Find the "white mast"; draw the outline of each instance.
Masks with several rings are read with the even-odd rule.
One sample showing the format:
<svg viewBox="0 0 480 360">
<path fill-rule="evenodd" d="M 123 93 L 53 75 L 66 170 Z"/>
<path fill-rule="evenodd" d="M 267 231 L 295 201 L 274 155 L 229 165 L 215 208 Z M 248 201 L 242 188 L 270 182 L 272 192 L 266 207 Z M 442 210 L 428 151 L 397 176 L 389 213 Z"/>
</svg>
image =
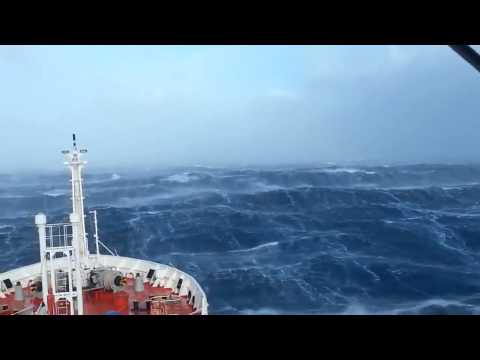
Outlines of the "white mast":
<svg viewBox="0 0 480 360">
<path fill-rule="evenodd" d="M 65 164 L 70 168 L 71 172 L 72 200 L 72 206 L 73 214 L 77 214 L 80 220 L 78 227 L 78 232 L 79 256 L 82 263 L 87 264 L 89 252 L 88 247 L 88 242 L 86 237 L 85 226 L 84 203 L 82 180 L 82 168 L 87 162 L 81 159 L 81 154 L 86 153 L 86 149 L 77 150 L 76 137 L 73 133 L 73 147 L 72 151 L 65 150 L 61 152 L 65 155 Z"/>
<path fill-rule="evenodd" d="M 56 315 L 77 313 L 79 315 L 83 315 L 83 270 L 88 267 L 88 242 L 86 237 L 81 170 L 87 162 L 80 159 L 82 154 L 88 150 L 77 150 L 75 135 L 73 133 L 73 151 L 65 150 L 61 152 L 65 155 L 66 163 L 71 171 L 72 195 L 72 212 L 69 218 L 70 224 L 47 224 L 45 214 L 36 214 L 35 221 L 39 233 L 42 276 L 42 283 L 43 303 L 49 306 L 49 312 Z M 54 298 L 49 300 L 50 295 Z M 74 299 L 77 303 L 75 307 Z"/>
</svg>

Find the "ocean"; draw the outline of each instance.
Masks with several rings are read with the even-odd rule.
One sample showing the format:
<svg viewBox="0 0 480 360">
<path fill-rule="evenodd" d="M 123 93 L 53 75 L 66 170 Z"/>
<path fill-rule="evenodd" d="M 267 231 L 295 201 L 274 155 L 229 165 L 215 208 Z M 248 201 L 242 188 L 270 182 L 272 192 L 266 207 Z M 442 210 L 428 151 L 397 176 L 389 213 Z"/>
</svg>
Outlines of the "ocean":
<svg viewBox="0 0 480 360">
<path fill-rule="evenodd" d="M 480 165 L 421 165 L 414 165 L 283 167 L 215 168 L 199 166 L 158 171 L 106 173 L 85 173 L 86 211 L 97 209 L 100 239 L 120 255 L 140 258 L 173 265 L 194 276 L 206 292 L 211 314 L 480 314 Z M 0 175 L 0 272 L 39 261 L 39 251 L 33 217 L 39 211 L 46 213 L 49 222 L 65 221 L 71 207 L 69 175 L 66 169 L 63 173 L 36 175 Z M 90 216 L 87 220 L 87 230 L 91 231 Z"/>
</svg>

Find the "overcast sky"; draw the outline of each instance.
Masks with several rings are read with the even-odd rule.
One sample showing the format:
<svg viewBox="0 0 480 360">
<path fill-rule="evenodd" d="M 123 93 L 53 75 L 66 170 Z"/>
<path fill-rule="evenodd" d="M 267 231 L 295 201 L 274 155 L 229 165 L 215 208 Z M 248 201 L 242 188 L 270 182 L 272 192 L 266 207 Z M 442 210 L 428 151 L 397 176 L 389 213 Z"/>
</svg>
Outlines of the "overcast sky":
<svg viewBox="0 0 480 360">
<path fill-rule="evenodd" d="M 0 172 L 21 170 L 56 169 L 62 166 L 61 150 L 70 146 L 71 132 L 76 132 L 80 143 L 89 149 L 88 159 L 94 167 L 197 165 L 235 165 L 357 161 L 410 162 L 480 162 L 480 74 L 446 46 L 0 46 Z"/>
</svg>

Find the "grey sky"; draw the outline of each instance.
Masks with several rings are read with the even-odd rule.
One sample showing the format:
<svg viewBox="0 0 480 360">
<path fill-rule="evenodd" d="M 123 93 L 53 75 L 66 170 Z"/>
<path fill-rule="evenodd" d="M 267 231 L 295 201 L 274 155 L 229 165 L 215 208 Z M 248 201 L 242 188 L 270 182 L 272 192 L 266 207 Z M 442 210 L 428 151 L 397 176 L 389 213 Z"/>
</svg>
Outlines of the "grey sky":
<svg viewBox="0 0 480 360">
<path fill-rule="evenodd" d="M 232 165 L 354 161 L 415 162 L 480 162 L 480 150 L 477 144 L 480 133 L 480 75 L 446 46 L 0 46 L 0 126 L 1 172 L 44 168 L 58 169 L 62 161 L 60 150 L 69 147 L 71 133 L 75 130 L 81 143 L 90 149 L 89 159 L 94 167 L 196 165 Z"/>
</svg>

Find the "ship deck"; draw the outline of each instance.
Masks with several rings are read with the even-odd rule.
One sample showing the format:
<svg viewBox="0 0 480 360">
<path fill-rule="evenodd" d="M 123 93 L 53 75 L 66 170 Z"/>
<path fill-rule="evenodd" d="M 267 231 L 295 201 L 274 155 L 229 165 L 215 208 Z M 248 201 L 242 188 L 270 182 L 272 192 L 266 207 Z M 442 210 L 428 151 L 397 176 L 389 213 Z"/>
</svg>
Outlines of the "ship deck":
<svg viewBox="0 0 480 360">
<path fill-rule="evenodd" d="M 134 279 L 128 279 L 127 283 L 123 290 L 115 293 L 102 289 L 84 290 L 83 294 L 84 308 L 84 315 L 105 315 L 109 314 L 128 315 L 182 315 L 201 314 L 189 302 L 187 297 L 175 295 L 172 288 L 153 287 L 148 283 L 144 283 L 144 291 L 140 293 L 134 292 Z M 28 288 L 24 288 L 24 301 L 16 301 L 13 294 L 8 294 L 6 298 L 0 298 L 0 315 L 9 315 L 26 313 L 30 309 L 37 310 L 43 299 L 35 298 Z"/>
</svg>

